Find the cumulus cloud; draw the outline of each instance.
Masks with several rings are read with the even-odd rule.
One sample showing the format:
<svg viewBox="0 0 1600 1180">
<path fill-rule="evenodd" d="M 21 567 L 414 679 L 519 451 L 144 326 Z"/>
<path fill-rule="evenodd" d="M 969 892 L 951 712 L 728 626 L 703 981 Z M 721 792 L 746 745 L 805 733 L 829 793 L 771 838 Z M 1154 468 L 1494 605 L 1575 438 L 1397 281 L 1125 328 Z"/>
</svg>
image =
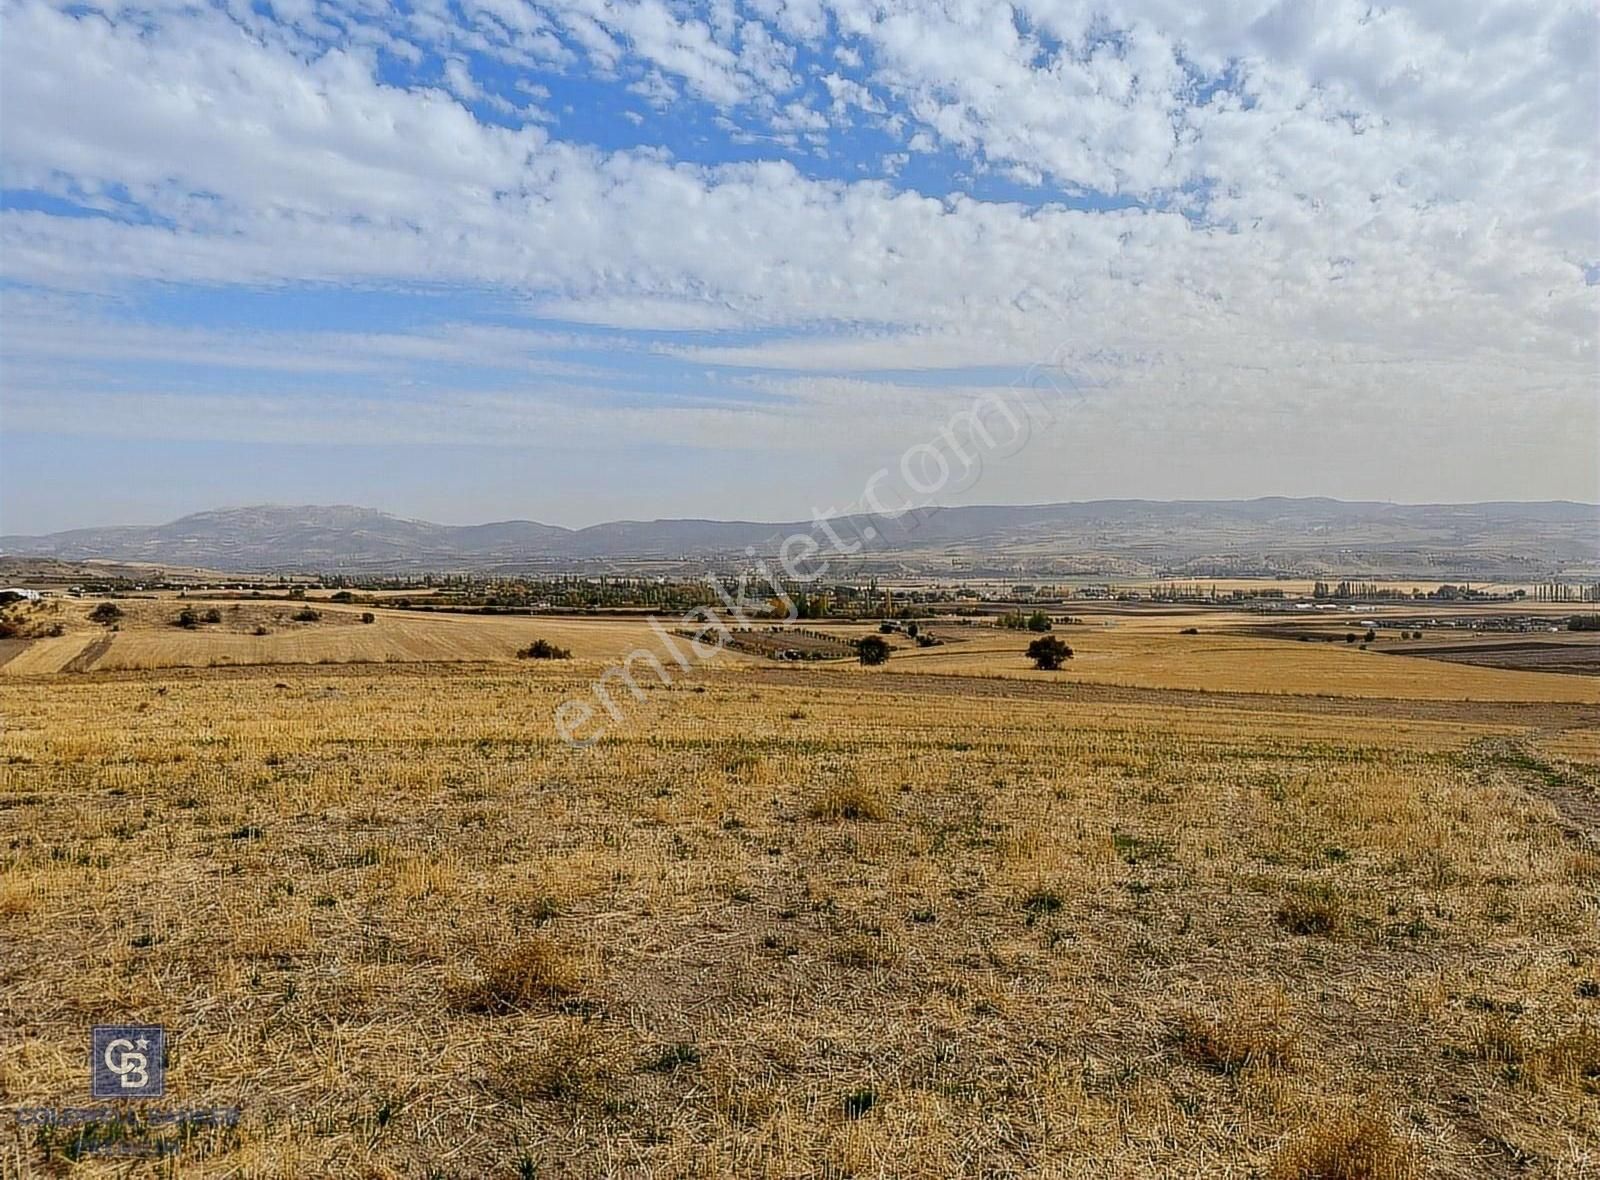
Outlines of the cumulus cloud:
<svg viewBox="0 0 1600 1180">
<path fill-rule="evenodd" d="M 1230 415 L 1290 405 L 1384 404 L 1407 431 L 1448 416 L 1451 436 L 1493 431 L 1511 408 L 1594 417 L 1600 167 L 1595 150 L 1597 19 L 1591 5 L 1488 0 L 1375 8 L 1349 0 L 1035 4 L 724 0 L 695 9 L 654 0 L 480 0 L 387 7 L 68 5 L 5 3 L 0 86 L 6 188 L 49 198 L 0 213 L 4 276 L 16 286 L 70 301 L 114 297 L 147 284 L 437 286 L 508 291 L 544 320 L 701 337 L 643 349 L 681 362 L 816 382 L 872 373 L 1025 365 L 1051 356 L 1124 358 L 1125 429 L 1162 430 L 1161 421 L 1222 436 Z M 598 147 L 539 126 L 499 127 L 473 110 L 515 111 L 506 91 L 546 102 L 561 79 L 579 76 L 643 96 L 668 116 L 698 102 L 755 153 Z M 1593 453 L 1525 467 L 1529 488 L 1593 494 Z M 907 188 L 899 176 L 911 160 L 951 162 L 944 191 Z M 7 398 L 48 364 L 40 345 L 7 366 Z M 761 414 L 729 410 L 717 428 L 765 446 Z M 145 358 L 150 338 L 109 334 L 93 355 Z M 799 397 L 773 420 L 837 413 L 840 400 Z M 999 200 L 961 177 L 1003 177 L 1015 189 Z M 810 162 L 838 157 L 869 171 L 864 181 Z M 830 392 L 883 407 L 866 386 L 832 385 Z M 243 368 L 272 344 L 229 349 Z M 796 388 L 756 384 L 751 396 L 793 397 Z M 655 431 L 645 409 L 612 422 Z M 1288 438 L 1313 427 L 1276 417 Z"/>
</svg>

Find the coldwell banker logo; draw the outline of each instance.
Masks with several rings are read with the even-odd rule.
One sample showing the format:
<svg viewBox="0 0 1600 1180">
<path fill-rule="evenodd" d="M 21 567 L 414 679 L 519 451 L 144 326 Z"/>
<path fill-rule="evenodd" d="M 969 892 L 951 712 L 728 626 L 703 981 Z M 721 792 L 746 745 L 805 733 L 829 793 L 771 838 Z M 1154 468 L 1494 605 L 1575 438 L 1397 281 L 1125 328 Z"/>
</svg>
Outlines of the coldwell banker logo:
<svg viewBox="0 0 1600 1180">
<path fill-rule="evenodd" d="M 164 1091 L 164 1030 L 162 1026 L 114 1025 L 93 1027 L 91 1035 L 91 1095 L 97 1099 L 160 1097 Z"/>
</svg>

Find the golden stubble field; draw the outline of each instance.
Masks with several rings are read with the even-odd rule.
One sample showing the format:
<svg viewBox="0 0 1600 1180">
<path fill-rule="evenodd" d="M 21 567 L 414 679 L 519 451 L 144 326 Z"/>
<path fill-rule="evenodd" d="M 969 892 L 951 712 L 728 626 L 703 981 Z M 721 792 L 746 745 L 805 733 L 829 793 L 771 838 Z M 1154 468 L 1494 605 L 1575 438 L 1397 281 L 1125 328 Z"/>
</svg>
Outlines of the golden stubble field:
<svg viewBox="0 0 1600 1180">
<path fill-rule="evenodd" d="M 114 630 L 89 620 L 95 601 L 58 599 L 12 611 L 31 641 L 0 646 L 0 676 L 309 664 L 327 666 L 348 663 L 514 662 L 516 650 L 541 637 L 582 658 L 618 660 L 642 649 L 673 666 L 659 634 L 643 619 L 592 617 L 514 617 L 415 612 L 327 603 L 165 597 L 116 601 L 124 615 Z M 1317 696 L 1600 703 L 1600 679 L 1396 658 L 1387 652 L 1426 648 L 1399 643 L 1391 625 L 1369 651 L 1347 644 L 1298 644 L 1241 633 L 1262 623 L 1261 616 L 1204 610 L 1151 614 L 1134 609 L 1085 617 L 1085 624 L 1055 630 L 1076 652 L 1061 677 L 1088 683 L 1147 688 Z M 888 664 L 867 674 L 918 674 L 1031 679 L 1038 677 L 1024 653 L 1032 634 L 938 621 L 926 626 L 952 641 L 940 647 L 917 648 L 901 635 L 890 638 L 897 650 Z M 849 639 L 878 632 L 876 624 L 798 623 Z M 171 623 L 184 605 L 201 613 L 215 608 L 221 621 L 186 630 Z M 731 649 L 714 656 L 716 665 L 767 663 Z M 321 616 L 314 622 L 297 622 L 294 615 L 309 605 Z M 1460 633 L 1434 630 L 1429 637 L 1461 642 Z M 1365 631 L 1350 620 L 1333 620 L 1339 630 Z M 1558 641 L 1594 642 L 1593 635 L 1563 636 Z M 638 676 L 654 678 L 648 664 L 639 664 Z M 1523 606 L 1498 607 L 1520 614 Z"/>
<path fill-rule="evenodd" d="M 647 694 L 599 745 L 577 752 L 553 739 L 549 715 L 563 697 L 585 695 L 602 661 L 555 664 L 344 665 L 11 676 L 0 682 L 0 1097 L 6 1107 L 86 1104 L 86 1030 L 100 1022 L 160 1022 L 171 1031 L 169 1103 L 241 1107 L 236 1131 L 195 1131 L 162 1166 L 172 1175 L 304 1177 L 739 1176 L 1588 1176 L 1600 1166 L 1600 856 L 1595 844 L 1598 715 L 1591 700 L 1500 703 L 1419 696 L 1231 696 L 1052 679 L 719 665 Z M 123 1174 L 67 1131 L 5 1126 L 0 1161 L 6 1174 Z M 1468 670 L 1367 655 L 1372 662 L 1449 678 Z M 1277 645 L 1291 677 L 1302 645 Z"/>
</svg>

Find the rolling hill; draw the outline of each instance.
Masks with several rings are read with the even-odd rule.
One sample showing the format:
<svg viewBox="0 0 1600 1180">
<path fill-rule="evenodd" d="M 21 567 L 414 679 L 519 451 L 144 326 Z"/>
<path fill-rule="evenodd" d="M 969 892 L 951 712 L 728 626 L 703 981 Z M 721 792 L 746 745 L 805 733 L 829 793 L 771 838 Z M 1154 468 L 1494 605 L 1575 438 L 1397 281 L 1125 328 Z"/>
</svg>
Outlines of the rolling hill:
<svg viewBox="0 0 1600 1180">
<path fill-rule="evenodd" d="M 1065 572 L 1159 573 L 1199 577 L 1254 573 L 1370 572 L 1373 576 L 1491 579 L 1600 576 L 1600 506 L 1566 502 L 1411 505 L 1314 499 L 1268 498 L 1244 501 L 1109 501 L 924 509 L 899 518 L 847 517 L 830 522 L 839 537 L 862 541 L 861 560 L 896 559 L 900 566 Z M 197 513 L 162 525 L 91 528 L 44 535 L 0 537 L 0 555 L 19 558 L 102 559 L 236 571 L 471 570 L 596 566 L 614 562 L 742 561 L 749 549 L 768 555 L 797 531 L 828 541 L 811 523 L 696 520 L 613 521 L 574 530 L 522 519 L 465 526 L 441 525 L 354 506 L 254 506 Z"/>
</svg>

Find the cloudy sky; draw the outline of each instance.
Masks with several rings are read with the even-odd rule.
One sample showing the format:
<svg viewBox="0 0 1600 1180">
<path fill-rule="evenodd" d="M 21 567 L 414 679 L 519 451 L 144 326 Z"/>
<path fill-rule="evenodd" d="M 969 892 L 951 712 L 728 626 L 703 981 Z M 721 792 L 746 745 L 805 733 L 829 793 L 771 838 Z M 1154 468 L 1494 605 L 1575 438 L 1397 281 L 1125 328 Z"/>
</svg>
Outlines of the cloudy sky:
<svg viewBox="0 0 1600 1180">
<path fill-rule="evenodd" d="M 622 516 L 796 517 L 856 498 L 864 482 L 972 398 L 1053 360 L 1078 392 L 1056 426 L 963 493 L 968 502 L 1308 495 L 1409 500 L 1600 498 L 1600 148 L 1600 17 L 1592 0 L 1217 0 L 947 1 L 519 0 L 57 4 L 0 3 L 0 359 L 0 532 L 153 521 L 225 504 L 352 502 L 453 523 L 524 516 L 572 526 Z"/>
</svg>

